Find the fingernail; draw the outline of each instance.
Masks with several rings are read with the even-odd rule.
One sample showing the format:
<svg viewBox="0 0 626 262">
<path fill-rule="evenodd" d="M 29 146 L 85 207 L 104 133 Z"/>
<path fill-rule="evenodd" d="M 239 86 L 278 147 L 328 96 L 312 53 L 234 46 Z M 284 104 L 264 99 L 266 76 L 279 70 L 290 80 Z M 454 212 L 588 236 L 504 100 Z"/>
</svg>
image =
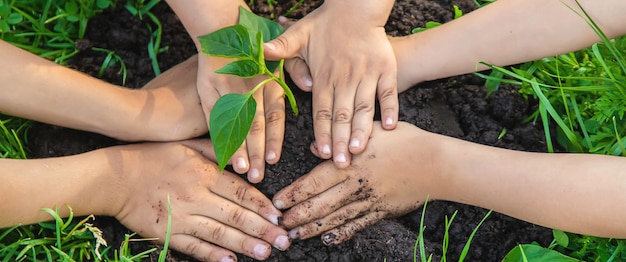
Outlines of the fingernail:
<svg viewBox="0 0 626 262">
<path fill-rule="evenodd" d="M 303 77 L 303 83 L 306 84 L 304 85 L 308 87 L 312 87 L 312 80 L 310 76 L 307 75 Z"/>
<path fill-rule="evenodd" d="M 287 18 L 283 16 L 279 16 L 278 18 L 278 22 L 280 23 L 284 23 L 287 22 Z"/>
<path fill-rule="evenodd" d="M 271 43 L 265 43 L 264 46 L 266 49 L 275 50 L 275 45 Z"/>
<path fill-rule="evenodd" d="M 274 247 L 282 251 L 284 251 L 289 247 L 290 243 L 290 241 L 288 237 L 284 235 L 281 235 L 277 237 L 274 242 Z"/>
<path fill-rule="evenodd" d="M 235 262 L 235 259 L 234 258 L 230 256 L 225 256 L 227 257 L 223 257 L 220 261 L 221 262 Z"/>
<path fill-rule="evenodd" d="M 350 143 L 350 147 L 355 148 L 359 148 L 361 144 L 359 139 L 353 138 Z"/>
<path fill-rule="evenodd" d="M 346 162 L 346 158 L 344 154 L 342 153 L 341 153 L 336 156 L 335 157 L 335 161 L 340 163 L 344 163 Z"/>
<path fill-rule="evenodd" d="M 249 175 L 250 180 L 254 180 L 255 181 L 260 177 L 260 173 L 259 173 L 258 169 L 254 168 L 252 169 L 248 172 L 248 177 Z"/>
<path fill-rule="evenodd" d="M 324 244 L 328 246 L 334 243 L 337 237 L 334 233 L 327 233 L 322 236 L 322 240 Z"/>
<path fill-rule="evenodd" d="M 387 118 L 385 122 L 386 125 L 389 126 L 393 125 L 394 121 L 392 118 Z"/>
<path fill-rule="evenodd" d="M 269 161 L 274 160 L 276 157 L 277 156 L 275 152 L 273 151 L 269 151 L 266 156 L 266 160 Z"/>
<path fill-rule="evenodd" d="M 245 160 L 243 159 L 245 158 L 238 158 L 237 163 L 238 168 L 242 169 L 246 169 L 247 168 L 247 164 Z"/>
<path fill-rule="evenodd" d="M 331 154 L 331 151 L 329 145 L 324 145 L 322 148 L 322 153 L 326 155 Z"/>
<path fill-rule="evenodd" d="M 278 225 L 278 220 L 279 216 L 277 215 L 272 215 L 274 214 L 270 215 L 269 214 L 268 219 L 272 224 L 277 225 Z"/>
<path fill-rule="evenodd" d="M 274 200 L 273 202 L 274 206 L 278 209 L 284 209 L 285 206 L 283 201 L 279 200 Z"/>
<path fill-rule="evenodd" d="M 254 253 L 256 258 L 258 258 L 262 259 L 266 258 L 268 254 L 267 253 L 269 248 L 266 245 L 262 244 L 257 244 L 254 248 Z"/>
<path fill-rule="evenodd" d="M 299 237 L 299 232 L 298 228 L 297 228 L 290 230 L 288 233 L 290 239 L 298 239 Z"/>
</svg>

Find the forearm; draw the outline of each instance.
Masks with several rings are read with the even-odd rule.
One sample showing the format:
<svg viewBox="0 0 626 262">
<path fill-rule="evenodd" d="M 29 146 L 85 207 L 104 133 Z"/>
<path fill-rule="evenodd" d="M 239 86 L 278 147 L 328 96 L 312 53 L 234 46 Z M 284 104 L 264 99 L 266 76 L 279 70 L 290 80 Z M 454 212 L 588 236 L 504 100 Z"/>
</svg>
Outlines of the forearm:
<svg viewBox="0 0 626 262">
<path fill-rule="evenodd" d="M 626 215 L 626 210 L 621 207 L 626 200 L 626 170 L 626 159 L 619 157 L 584 154 L 556 154 L 523 152 L 489 147 L 446 137 L 440 145 L 445 151 L 438 150 L 442 169 L 439 177 L 441 186 L 439 198 L 486 208 L 547 227 L 596 236 L 622 238 L 626 238 L 626 227 L 623 223 L 623 219 Z"/>
<path fill-rule="evenodd" d="M 399 41 L 396 52 L 399 65 L 412 65 L 408 67 L 400 67 L 399 79 L 405 79 L 402 84 L 403 88 L 419 82 L 472 72 L 485 68 L 477 63 L 482 62 L 498 65 L 509 65 L 582 49 L 600 40 L 584 19 L 568 8 L 568 6 L 581 13 L 574 0 L 501 0 L 477 10 L 444 25 L 415 34 Z M 623 21 L 623 13 L 626 9 L 626 2 L 619 0 L 580 0 L 581 4 L 591 17 L 610 38 L 625 34 L 626 30 Z"/>
<path fill-rule="evenodd" d="M 0 185 L 0 194 L 3 203 L 0 207 L 0 228 L 21 224 L 29 224 L 53 219 L 48 213 L 42 212 L 40 208 L 50 208 L 54 210 L 58 207 L 59 212 L 62 217 L 67 217 L 69 212 L 66 205 L 70 206 L 76 216 L 80 216 L 92 214 L 101 215 L 111 215 L 113 209 L 119 208 L 117 198 L 125 192 L 116 184 L 118 171 L 110 164 L 111 157 L 105 154 L 104 149 L 79 155 L 55 158 L 28 160 L 0 159 L 0 177 L 3 182 Z"/>
<path fill-rule="evenodd" d="M 244 1 L 240 0 L 168 0 L 166 1 L 179 18 L 199 50 L 200 46 L 197 37 L 208 34 L 218 29 L 236 24 L 239 16 L 239 6 L 249 9 Z"/>
<path fill-rule="evenodd" d="M 0 112 L 6 114 L 25 118 L 47 123 L 100 133 L 110 133 L 109 129 L 115 129 L 112 127 L 125 119 L 128 103 L 132 96 L 130 90 L 125 90 L 78 72 L 38 57 L 0 40 L 0 77 L 1 81 L 0 87 Z"/>
</svg>

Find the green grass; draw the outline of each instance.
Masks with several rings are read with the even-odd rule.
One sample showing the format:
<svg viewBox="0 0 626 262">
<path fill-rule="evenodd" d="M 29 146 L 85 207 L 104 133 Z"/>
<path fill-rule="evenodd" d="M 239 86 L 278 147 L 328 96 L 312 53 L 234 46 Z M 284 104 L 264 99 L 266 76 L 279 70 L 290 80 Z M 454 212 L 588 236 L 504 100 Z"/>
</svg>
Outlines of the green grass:
<svg viewBox="0 0 626 262">
<path fill-rule="evenodd" d="M 428 200 L 423 205 L 421 217 L 420 222 L 420 229 L 418 234 L 418 238 L 415 244 L 414 251 L 414 261 L 429 262 L 433 260 L 433 254 L 427 254 L 425 249 L 424 238 L 424 231 L 426 227 L 424 224 L 424 219 L 426 211 Z M 449 242 L 449 230 L 455 217 L 456 217 L 457 211 L 455 211 L 449 219 L 447 215 L 445 218 L 445 227 L 442 246 L 442 252 L 440 261 L 445 262 L 447 261 Z M 490 209 L 485 215 L 479 223 L 473 230 L 467 240 L 459 256 L 459 262 L 465 261 L 470 249 L 471 243 L 475 235 L 480 227 L 486 220 L 492 212 Z"/>
<path fill-rule="evenodd" d="M 491 83 L 487 88 L 497 88 L 498 83 L 508 83 L 518 85 L 522 94 L 539 102 L 538 109 L 527 121 L 540 121 L 544 128 L 548 152 L 559 150 L 577 153 L 588 153 L 621 156 L 626 155 L 626 120 L 624 116 L 626 108 L 626 35 L 610 40 L 584 11 L 578 14 L 596 33 L 603 40 L 588 48 L 574 52 L 529 62 L 515 67 L 500 67 L 488 65 L 493 69 L 490 75 L 481 75 Z M 547 256 L 533 261 L 570 261 L 576 259 L 587 261 L 626 261 L 626 254 L 624 250 L 625 240 L 601 238 L 563 232 L 555 230 L 553 243 L 547 247 L 541 247 L 536 244 L 522 245 L 511 251 L 511 261 L 526 261 L 528 257 L 537 257 L 538 252 Z"/>
</svg>

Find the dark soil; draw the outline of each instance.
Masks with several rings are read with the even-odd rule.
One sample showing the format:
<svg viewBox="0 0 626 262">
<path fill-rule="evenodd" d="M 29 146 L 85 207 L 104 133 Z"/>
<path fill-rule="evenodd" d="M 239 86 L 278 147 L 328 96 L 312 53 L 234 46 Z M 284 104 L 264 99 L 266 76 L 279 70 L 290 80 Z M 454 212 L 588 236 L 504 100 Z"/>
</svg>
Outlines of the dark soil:
<svg viewBox="0 0 626 262">
<path fill-rule="evenodd" d="M 488 98 L 481 78 L 471 75 L 464 75 L 421 84 L 400 95 L 400 119 L 414 124 L 426 130 L 487 145 L 525 151 L 546 151 L 541 126 L 521 123 L 532 112 L 537 103 L 526 101 L 512 86 L 503 86 Z M 366 229 L 344 244 L 328 247 L 323 245 L 319 238 L 294 242 L 287 252 L 274 251 L 269 261 L 413 261 L 413 249 L 419 230 L 421 209 L 400 218 L 384 220 Z M 118 8 L 106 11 L 92 20 L 85 38 L 80 43 L 87 48 L 70 62 L 71 67 L 96 77 L 105 54 L 88 50 L 92 46 L 113 50 L 123 58 L 128 69 L 127 87 L 140 87 L 154 77 L 146 47 L 149 41 L 148 19 L 141 20 L 124 9 L 121 3 Z M 266 179 L 257 186 L 270 197 L 299 176 L 308 172 L 321 161 L 309 152 L 309 144 L 313 140 L 310 95 L 299 91 L 293 86 L 302 113 L 298 116 L 287 114 L 286 132 L 282 158 L 278 164 L 267 167 Z M 494 213 L 482 226 L 474 238 L 467 261 L 499 261 L 517 244 L 535 241 L 545 245 L 551 241 L 551 230 Z M 435 261 L 441 255 L 445 218 L 459 211 L 450 229 L 448 259 L 457 260 L 465 242 L 473 229 L 488 211 L 483 209 L 455 203 L 437 201 L 428 204 L 425 219 L 425 240 L 428 251 L 434 253 Z M 122 143 L 100 135 L 37 123 L 30 133 L 28 145 L 34 158 L 69 155 Z M 448 22 L 453 16 L 452 6 L 456 4 L 466 13 L 476 7 L 472 0 L 397 0 L 386 28 L 391 35 L 407 35 L 415 27 L 423 27 L 426 21 Z M 179 21 L 166 4 L 161 3 L 152 10 L 163 24 L 162 46 L 167 46 L 168 50 L 158 55 L 161 71 L 166 70 L 196 53 L 194 46 Z M 128 231 L 112 218 L 98 217 L 95 224 L 105 231 L 105 238 L 115 249 Z M 271 10 L 261 1 L 251 8 L 258 13 L 265 16 L 282 14 L 298 1 L 279 1 L 280 5 Z M 320 5 L 321 1 L 308 0 L 290 16 L 298 19 Z M 106 71 L 103 80 L 118 84 L 122 83 L 115 67 Z M 194 261 L 186 256 L 173 252 L 169 254 L 169 261 Z M 138 243 L 134 248 L 138 251 L 152 247 L 147 243 Z M 240 261 L 252 261 L 247 257 L 239 256 Z M 503 137 L 498 137 L 505 127 L 507 131 Z M 491 164 L 490 159 L 485 159 L 485 165 Z"/>
</svg>

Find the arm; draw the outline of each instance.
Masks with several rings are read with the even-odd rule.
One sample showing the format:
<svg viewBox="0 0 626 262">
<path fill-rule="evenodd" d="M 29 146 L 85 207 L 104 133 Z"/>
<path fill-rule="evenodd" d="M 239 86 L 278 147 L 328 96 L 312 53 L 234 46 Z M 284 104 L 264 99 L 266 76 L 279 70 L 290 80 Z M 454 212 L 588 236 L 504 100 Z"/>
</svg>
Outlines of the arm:
<svg viewBox="0 0 626 262">
<path fill-rule="evenodd" d="M 323 163 L 308 174 L 276 194 L 273 201 L 279 209 L 290 208 L 285 212 L 282 222 L 288 228 L 292 228 L 290 235 L 297 238 L 307 238 L 323 233 L 324 244 L 335 244 L 345 241 L 358 231 L 386 217 L 393 217 L 405 214 L 421 206 L 427 197 L 432 200 L 448 200 L 483 207 L 543 226 L 578 233 L 604 237 L 625 238 L 626 234 L 622 221 L 626 211 L 615 207 L 622 206 L 626 198 L 624 187 L 626 183 L 626 159 L 619 157 L 585 154 L 554 154 L 522 152 L 486 146 L 427 132 L 409 124 L 403 123 L 395 130 L 390 132 L 374 131 L 370 145 L 364 153 L 356 157 L 352 166 L 341 171 L 328 163 Z M 408 144 L 420 145 L 412 147 L 402 146 Z"/>
<path fill-rule="evenodd" d="M 265 45 L 265 57 L 270 60 L 287 59 L 286 67 L 295 83 L 302 89 L 313 93 L 313 110 L 315 141 L 318 146 L 320 157 L 327 159 L 332 158 L 338 167 L 344 168 L 350 165 L 352 154 L 360 154 L 366 148 L 373 124 L 376 97 L 380 102 L 382 124 L 385 129 L 395 129 L 398 115 L 398 102 L 396 84 L 396 63 L 393 51 L 387 38 L 384 27 L 394 1 L 359 0 L 332 0 L 324 2 L 320 7 L 289 27 L 283 35 Z"/>
<path fill-rule="evenodd" d="M 196 69 L 183 66 L 179 66 L 165 73 L 149 84 L 145 90 L 132 90 L 113 85 L 38 57 L 0 40 L 0 77 L 3 81 L 0 85 L 0 112 L 6 114 L 48 123 L 102 134 L 123 140 L 163 140 L 184 139 L 196 136 L 206 132 L 203 113 L 197 105 L 198 98 L 194 86 L 183 78 L 172 77 L 179 74 L 195 76 Z"/>
<path fill-rule="evenodd" d="M 113 216 L 130 229 L 147 238 L 158 237 L 158 242 L 163 243 L 167 229 L 167 197 L 170 196 L 172 209 L 171 247 L 202 260 L 218 261 L 223 258 L 236 258 L 232 250 L 260 260 L 267 258 L 270 254 L 272 245 L 284 251 L 290 244 L 286 231 L 275 225 L 281 214 L 262 193 L 234 174 L 226 172 L 220 173 L 216 165 L 204 156 L 201 152 L 213 152 L 208 140 L 197 140 L 171 143 L 138 144 L 106 148 L 78 155 L 64 157 L 32 160 L 20 160 L 0 159 L 1 174 L 0 195 L 7 202 L 0 206 L 0 227 L 33 223 L 51 219 L 47 213 L 40 211 L 42 207 L 59 208 L 61 217 L 67 217 L 68 211 L 65 205 L 72 207 L 75 215 L 80 216 L 91 214 Z"/>
<path fill-rule="evenodd" d="M 483 62 L 503 66 L 529 61 L 582 49 L 600 40 L 584 19 L 568 8 L 568 6 L 581 13 L 574 0 L 501 0 L 474 11 L 439 27 L 405 37 L 392 40 L 398 63 L 398 85 L 401 92 L 417 83 L 486 69 L 478 62 Z M 626 27 L 623 22 L 623 14 L 626 10 L 626 2 L 618 0 L 595 1 L 591 0 L 579 0 L 582 6 L 605 33 L 610 38 L 626 34 Z"/>
<path fill-rule="evenodd" d="M 169 0 L 168 3 L 178 16 L 196 45 L 199 55 L 198 64 L 197 91 L 200 96 L 202 107 L 206 117 L 205 124 L 209 122 L 210 113 L 216 101 L 222 96 L 229 93 L 246 93 L 263 80 L 262 78 L 244 79 L 233 76 L 217 74 L 213 72 L 228 63 L 230 59 L 210 57 L 201 53 L 201 48 L 197 37 L 237 23 L 239 15 L 239 6 L 247 7 L 244 1 L 238 0 L 233 1 L 229 0 Z M 274 83 L 266 85 L 255 93 L 254 97 L 257 102 L 257 109 L 251 130 L 244 144 L 232 157 L 233 169 L 239 173 L 248 173 L 248 180 L 257 184 L 263 179 L 266 161 L 271 164 L 277 163 L 280 157 L 284 135 L 285 107 L 282 88 Z"/>
</svg>

